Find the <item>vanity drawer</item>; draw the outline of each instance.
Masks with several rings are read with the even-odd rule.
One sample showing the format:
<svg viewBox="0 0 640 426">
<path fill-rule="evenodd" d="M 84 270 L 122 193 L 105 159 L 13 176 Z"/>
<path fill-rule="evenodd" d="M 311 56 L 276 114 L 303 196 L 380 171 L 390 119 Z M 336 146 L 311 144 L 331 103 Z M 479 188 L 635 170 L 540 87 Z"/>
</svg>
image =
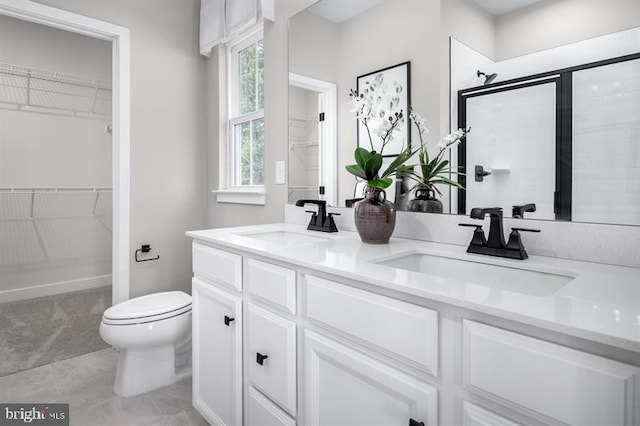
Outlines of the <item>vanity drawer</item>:
<svg viewBox="0 0 640 426">
<path fill-rule="evenodd" d="M 242 291 L 242 257 L 238 255 L 193 242 L 193 270 L 196 277 L 206 279 L 233 287 L 238 291 Z"/>
<path fill-rule="evenodd" d="M 640 369 L 635 367 L 537 339 L 464 319 L 463 324 L 463 379 L 466 388 L 498 397 L 502 401 L 508 401 L 564 423 L 574 425 L 632 425 L 634 416 L 634 401 L 638 401 L 636 384 L 640 377 Z"/>
<path fill-rule="evenodd" d="M 434 376 L 438 376 L 438 315 L 436 311 L 348 286 L 311 275 L 306 275 L 306 313 L 308 317 L 377 346 L 385 351 L 399 355 L 415 364 L 419 368 Z"/>
<path fill-rule="evenodd" d="M 284 309 L 291 314 L 296 314 L 296 272 L 291 269 L 275 265 L 254 259 L 248 258 L 246 261 L 246 267 L 245 271 L 246 281 L 245 285 L 249 293 Z"/>
<path fill-rule="evenodd" d="M 248 365 L 248 377 L 250 382 L 274 401 L 279 404 L 292 415 L 296 415 L 296 326 L 293 322 L 253 304 L 249 303 L 247 307 L 248 316 L 247 339 L 248 348 L 246 348 L 245 355 Z"/>
<path fill-rule="evenodd" d="M 491 411 L 487 410 L 467 401 L 463 401 L 463 421 L 462 426 L 520 426 L 520 424 L 514 422 Z"/>
<path fill-rule="evenodd" d="M 245 424 L 249 426 L 296 426 L 295 420 L 290 417 L 252 386 L 249 386 L 247 400 L 247 411 Z"/>
</svg>

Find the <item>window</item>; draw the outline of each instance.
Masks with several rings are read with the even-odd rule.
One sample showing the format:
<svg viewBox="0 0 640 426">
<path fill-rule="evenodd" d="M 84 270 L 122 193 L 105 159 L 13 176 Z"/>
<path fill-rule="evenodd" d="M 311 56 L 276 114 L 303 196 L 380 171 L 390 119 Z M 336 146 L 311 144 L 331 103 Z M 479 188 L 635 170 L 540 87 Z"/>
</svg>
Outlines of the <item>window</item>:
<svg viewBox="0 0 640 426">
<path fill-rule="evenodd" d="M 228 75 L 229 88 L 228 93 L 228 118 L 226 167 L 227 171 L 227 192 L 261 193 L 264 200 L 264 193 L 263 189 L 265 172 L 264 145 L 264 51 L 262 39 L 262 31 L 256 31 L 248 36 L 227 45 Z M 221 200 L 219 195 L 218 201 L 237 202 L 241 201 L 225 199 Z"/>
</svg>

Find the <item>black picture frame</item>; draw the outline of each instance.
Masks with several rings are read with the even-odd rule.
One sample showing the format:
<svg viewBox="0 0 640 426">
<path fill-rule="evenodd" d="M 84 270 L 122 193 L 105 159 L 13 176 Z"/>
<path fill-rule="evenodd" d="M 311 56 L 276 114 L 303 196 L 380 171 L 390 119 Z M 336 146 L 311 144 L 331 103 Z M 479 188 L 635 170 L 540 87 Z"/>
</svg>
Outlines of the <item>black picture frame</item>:
<svg viewBox="0 0 640 426">
<path fill-rule="evenodd" d="M 364 88 L 366 82 L 381 73 L 384 75 L 384 82 L 390 82 L 397 81 L 403 88 L 400 98 L 400 103 L 405 119 L 400 127 L 400 131 L 396 134 L 386 146 L 382 157 L 395 157 L 405 148 L 411 146 L 411 138 L 409 114 L 410 96 L 410 61 L 406 61 L 401 63 L 358 76 L 356 80 L 356 89 L 360 94 L 360 90 Z M 365 127 L 358 119 L 357 124 L 357 146 L 370 150 L 371 144 Z M 378 152 L 380 147 L 376 145 L 375 139 L 373 148 Z"/>
</svg>

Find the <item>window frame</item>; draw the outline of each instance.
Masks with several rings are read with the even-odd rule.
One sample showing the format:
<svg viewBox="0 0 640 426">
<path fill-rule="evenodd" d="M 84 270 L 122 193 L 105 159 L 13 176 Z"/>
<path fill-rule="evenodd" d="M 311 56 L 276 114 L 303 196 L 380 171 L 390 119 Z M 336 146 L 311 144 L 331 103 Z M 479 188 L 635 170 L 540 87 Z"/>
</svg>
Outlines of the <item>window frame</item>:
<svg viewBox="0 0 640 426">
<path fill-rule="evenodd" d="M 216 191 L 218 202 L 250 204 L 265 204 L 265 184 L 259 185 L 240 185 L 236 184 L 241 174 L 241 169 L 237 167 L 238 159 L 235 151 L 237 147 L 234 128 L 237 124 L 250 123 L 254 120 L 264 118 L 264 103 L 262 109 L 240 115 L 238 61 L 238 53 L 255 43 L 263 40 L 263 25 L 257 25 L 250 30 L 231 40 L 220 51 L 220 70 L 226 78 L 221 78 L 221 83 L 227 87 L 219 93 L 224 93 L 225 99 L 220 101 L 221 109 L 224 111 L 221 118 L 221 140 L 225 148 L 220 150 L 221 155 L 220 164 L 220 190 Z M 266 173 L 266 162 L 264 166 Z"/>
</svg>

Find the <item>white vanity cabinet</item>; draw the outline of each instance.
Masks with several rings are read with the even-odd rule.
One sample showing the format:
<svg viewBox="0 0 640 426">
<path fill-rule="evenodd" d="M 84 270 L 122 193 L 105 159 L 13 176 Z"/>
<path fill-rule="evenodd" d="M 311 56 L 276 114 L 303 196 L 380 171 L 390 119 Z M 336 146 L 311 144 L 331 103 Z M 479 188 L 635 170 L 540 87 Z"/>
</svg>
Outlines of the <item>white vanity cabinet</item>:
<svg viewBox="0 0 640 426">
<path fill-rule="evenodd" d="M 596 346 L 585 340 L 570 339 L 557 331 L 527 326 L 505 318 L 424 298 L 416 298 L 396 290 L 382 289 L 352 274 L 347 277 L 333 271 L 321 271 L 291 259 L 284 261 L 275 253 L 264 254 L 240 248 L 225 249 L 195 242 L 194 247 L 193 312 L 193 404 L 212 425 L 330 426 L 335 425 L 433 426 L 442 425 L 487 426 L 548 425 L 640 426 L 640 363 L 621 350 Z"/>
</svg>

